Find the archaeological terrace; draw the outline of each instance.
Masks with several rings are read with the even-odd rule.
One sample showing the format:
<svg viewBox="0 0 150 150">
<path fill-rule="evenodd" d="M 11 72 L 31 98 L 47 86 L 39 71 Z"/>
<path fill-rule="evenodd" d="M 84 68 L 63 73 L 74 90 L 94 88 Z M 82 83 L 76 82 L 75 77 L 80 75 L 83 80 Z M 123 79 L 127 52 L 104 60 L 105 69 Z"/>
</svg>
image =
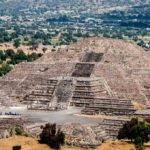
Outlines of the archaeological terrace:
<svg viewBox="0 0 150 150">
<path fill-rule="evenodd" d="M 20 104 L 26 104 L 30 110 L 40 110 L 57 111 L 70 108 L 68 107 L 81 107 L 82 109 L 81 113 L 87 115 L 121 116 L 125 118 L 135 116 L 137 111 L 147 110 L 150 105 L 150 53 L 145 51 L 141 48 L 129 42 L 120 40 L 98 38 L 94 37 L 78 41 L 77 43 L 47 53 L 39 59 L 31 63 L 26 63 L 26 62 L 16 65 L 12 71 L 0 79 L 0 91 L 1 99 L 0 101 L 1 105 L 5 105 L 10 106 Z M 113 120 L 105 119 L 100 124 L 109 134 L 111 136 L 117 136 L 113 126 L 116 126 L 117 119 Z M 120 120 L 117 121 L 121 124 L 127 119 Z M 119 129 L 118 124 L 115 130 Z M 10 103 L 6 103 L 6 98 Z"/>
</svg>

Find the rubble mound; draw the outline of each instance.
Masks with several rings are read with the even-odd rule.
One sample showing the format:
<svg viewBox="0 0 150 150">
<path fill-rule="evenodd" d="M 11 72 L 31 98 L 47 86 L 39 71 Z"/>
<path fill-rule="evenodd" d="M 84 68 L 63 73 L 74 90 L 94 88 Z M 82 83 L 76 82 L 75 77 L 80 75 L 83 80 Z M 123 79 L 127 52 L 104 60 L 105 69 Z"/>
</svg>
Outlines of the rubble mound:
<svg viewBox="0 0 150 150">
<path fill-rule="evenodd" d="M 99 142 L 98 137 L 99 139 L 106 138 L 106 136 L 105 132 L 101 130 L 100 132 L 99 130 L 100 135 L 98 136 L 94 131 L 92 128 L 93 127 L 89 125 L 73 124 L 67 124 L 63 126 L 62 125 L 61 131 L 62 129 L 64 133 L 65 131 L 66 139 L 66 143 L 71 146 L 79 147 L 90 148 L 88 147 L 93 148 L 97 148 L 95 147 L 99 145 L 99 143 L 100 145 L 102 141 L 100 141 Z"/>
</svg>

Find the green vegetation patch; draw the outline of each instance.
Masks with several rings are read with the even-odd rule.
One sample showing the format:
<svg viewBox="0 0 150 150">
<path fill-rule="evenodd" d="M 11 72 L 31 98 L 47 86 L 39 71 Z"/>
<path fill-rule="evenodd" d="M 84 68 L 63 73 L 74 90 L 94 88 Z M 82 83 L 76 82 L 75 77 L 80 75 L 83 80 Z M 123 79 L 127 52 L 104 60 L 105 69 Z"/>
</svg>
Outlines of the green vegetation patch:
<svg viewBox="0 0 150 150">
<path fill-rule="evenodd" d="M 1 63 L 0 72 L 0 76 L 2 76 L 8 73 L 13 67 L 13 65 L 26 61 L 27 62 L 31 62 L 37 59 L 43 55 L 40 53 L 34 53 L 34 52 L 30 54 L 27 54 L 27 55 L 21 50 L 17 50 L 19 51 L 15 52 L 11 49 L 8 49 L 5 51 L 0 50 L 0 65 Z"/>
</svg>

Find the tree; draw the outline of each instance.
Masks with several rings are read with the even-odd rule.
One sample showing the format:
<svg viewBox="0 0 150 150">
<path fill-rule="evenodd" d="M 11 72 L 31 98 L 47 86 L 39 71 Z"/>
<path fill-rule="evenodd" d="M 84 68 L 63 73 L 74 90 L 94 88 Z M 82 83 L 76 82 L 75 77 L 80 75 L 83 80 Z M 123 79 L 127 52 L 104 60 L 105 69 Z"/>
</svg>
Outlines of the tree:
<svg viewBox="0 0 150 150">
<path fill-rule="evenodd" d="M 6 60 L 6 56 L 2 50 L 0 50 L 0 58 L 2 61 Z"/>
<path fill-rule="evenodd" d="M 150 132 L 150 126 L 145 124 L 145 122 L 139 122 L 139 123 L 131 128 L 131 131 L 132 139 L 134 139 L 134 143 L 136 144 L 139 140 L 142 145 L 144 144 L 144 143 L 149 141 L 149 137 L 148 136 Z"/>
<path fill-rule="evenodd" d="M 133 118 L 134 119 L 130 119 L 132 120 L 128 122 L 123 125 L 123 128 L 120 129 L 118 135 L 118 139 L 127 139 L 132 140 L 130 141 L 134 143 L 137 150 L 142 150 L 143 148 L 144 143 L 149 141 L 150 127 L 150 125 L 146 124 L 144 123 L 146 122 L 141 122 L 137 120 L 139 119 Z"/>
<path fill-rule="evenodd" d="M 64 144 L 65 140 L 65 134 L 59 129 L 58 131 L 56 128 L 56 124 L 48 124 L 50 123 L 46 124 L 43 128 L 43 125 L 41 128 L 43 129 L 41 134 L 40 135 L 40 143 L 47 144 L 52 148 L 59 149 L 60 149 L 60 146 Z"/>
<path fill-rule="evenodd" d="M 15 55 L 15 51 L 14 53 L 13 49 L 7 49 L 5 52 L 6 56 L 11 58 L 12 57 Z"/>
<path fill-rule="evenodd" d="M 37 41 L 33 38 L 33 39 L 30 40 L 32 41 L 29 41 L 28 45 L 31 45 L 31 49 L 35 49 L 36 50 L 37 49 L 39 45 Z"/>
<path fill-rule="evenodd" d="M 28 54 L 28 56 L 27 60 L 30 62 L 35 60 L 39 58 L 40 56 L 40 55 L 34 52 L 30 54 Z"/>
<path fill-rule="evenodd" d="M 14 40 L 14 45 L 13 43 L 14 47 L 18 48 L 19 47 L 21 43 L 20 44 L 20 39 L 18 38 Z"/>
<path fill-rule="evenodd" d="M 16 58 L 22 60 L 26 60 L 27 58 L 26 54 L 21 50 L 18 50 L 16 54 Z"/>
<path fill-rule="evenodd" d="M 125 123 L 121 129 L 119 131 L 118 135 L 118 139 L 130 139 L 132 142 L 132 138 L 131 135 L 132 137 L 131 132 L 132 127 L 138 124 L 138 119 L 137 118 L 133 118 L 132 120 L 131 118 L 131 121 Z"/>
<path fill-rule="evenodd" d="M 11 69 L 11 67 L 7 64 L 3 64 L 1 68 L 0 69 L 0 76 L 2 76 L 9 72 Z"/>
<path fill-rule="evenodd" d="M 7 63 L 11 64 L 15 64 L 14 65 L 19 63 L 23 61 L 27 61 L 28 57 L 27 56 L 22 50 L 18 50 L 17 53 L 14 54 L 11 58 L 11 60 Z"/>
</svg>

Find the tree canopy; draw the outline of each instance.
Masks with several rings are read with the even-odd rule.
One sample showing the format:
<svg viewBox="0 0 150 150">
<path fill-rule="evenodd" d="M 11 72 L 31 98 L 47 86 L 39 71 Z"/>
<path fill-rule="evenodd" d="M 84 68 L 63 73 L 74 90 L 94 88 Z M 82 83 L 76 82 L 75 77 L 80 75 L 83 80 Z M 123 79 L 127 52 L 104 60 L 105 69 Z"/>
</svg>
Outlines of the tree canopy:
<svg viewBox="0 0 150 150">
<path fill-rule="evenodd" d="M 127 139 L 131 140 L 131 143 L 132 141 L 135 145 L 137 149 L 142 149 L 142 148 L 144 144 L 144 143 L 149 141 L 150 127 L 150 125 L 145 123 L 145 122 L 140 121 L 139 122 L 137 118 L 133 118 L 132 120 L 131 118 L 131 121 L 125 123 L 123 126 L 120 130 L 118 134 L 118 139 Z"/>
<path fill-rule="evenodd" d="M 59 128 L 57 131 L 56 124 L 48 124 L 50 123 L 46 124 L 43 128 L 43 125 L 41 128 L 43 129 L 41 134 L 40 135 L 40 143 L 43 143 L 48 145 L 52 148 L 56 149 L 60 149 L 60 146 L 64 144 L 65 140 L 65 135 Z"/>
</svg>

